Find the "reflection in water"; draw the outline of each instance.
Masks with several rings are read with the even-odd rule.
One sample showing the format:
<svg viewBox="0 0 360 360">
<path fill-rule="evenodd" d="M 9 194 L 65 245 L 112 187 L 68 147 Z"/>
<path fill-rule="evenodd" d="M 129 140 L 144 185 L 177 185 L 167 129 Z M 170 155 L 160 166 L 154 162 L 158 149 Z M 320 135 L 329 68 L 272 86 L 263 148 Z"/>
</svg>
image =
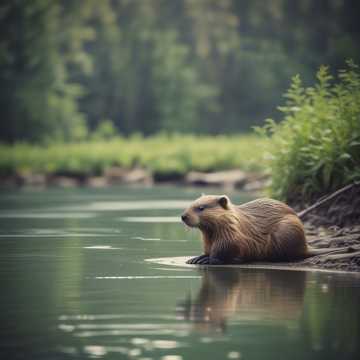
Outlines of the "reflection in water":
<svg viewBox="0 0 360 360">
<path fill-rule="evenodd" d="M 352 278 L 350 274 L 336 276 L 333 274 L 329 274 L 325 277 L 318 276 L 316 280 L 308 285 L 306 290 L 305 307 L 304 315 L 301 320 L 302 324 L 303 334 L 308 346 L 317 351 L 323 353 L 324 358 L 334 358 L 336 354 L 339 354 L 338 358 L 349 358 L 354 359 L 359 357 L 360 351 L 360 287 L 360 279 L 356 276 Z"/>
<path fill-rule="evenodd" d="M 307 273 L 294 271 L 249 271 L 235 268 L 219 269 L 210 268 L 203 271 L 202 284 L 194 300 L 190 294 L 178 309 L 184 318 L 193 322 L 195 330 L 204 331 L 225 331 L 228 320 L 248 321 L 287 320 L 298 320 L 303 310 L 304 292 Z"/>
</svg>

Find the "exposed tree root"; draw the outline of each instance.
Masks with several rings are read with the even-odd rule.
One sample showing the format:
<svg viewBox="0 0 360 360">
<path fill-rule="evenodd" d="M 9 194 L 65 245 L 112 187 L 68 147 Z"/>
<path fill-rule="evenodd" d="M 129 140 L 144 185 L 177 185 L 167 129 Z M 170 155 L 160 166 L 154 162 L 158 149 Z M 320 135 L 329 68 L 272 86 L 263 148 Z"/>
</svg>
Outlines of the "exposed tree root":
<svg viewBox="0 0 360 360">
<path fill-rule="evenodd" d="M 319 207 L 324 205 L 324 204 L 328 203 L 341 195 L 355 188 L 360 188 L 360 182 L 355 182 L 353 183 L 348 185 L 340 189 L 329 195 L 322 198 L 312 205 L 298 213 L 298 215 L 301 219 L 305 218 L 306 215 L 312 211 L 319 208 Z"/>
</svg>

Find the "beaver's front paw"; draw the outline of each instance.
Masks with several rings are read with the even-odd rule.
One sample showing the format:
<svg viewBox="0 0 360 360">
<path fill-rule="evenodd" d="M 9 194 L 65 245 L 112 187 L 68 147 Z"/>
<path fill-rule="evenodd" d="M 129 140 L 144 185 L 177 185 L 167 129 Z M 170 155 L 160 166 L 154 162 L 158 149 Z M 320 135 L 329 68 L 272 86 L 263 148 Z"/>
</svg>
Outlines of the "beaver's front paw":
<svg viewBox="0 0 360 360">
<path fill-rule="evenodd" d="M 209 256 L 204 254 L 190 259 L 185 262 L 188 264 L 208 264 L 209 262 Z"/>
</svg>

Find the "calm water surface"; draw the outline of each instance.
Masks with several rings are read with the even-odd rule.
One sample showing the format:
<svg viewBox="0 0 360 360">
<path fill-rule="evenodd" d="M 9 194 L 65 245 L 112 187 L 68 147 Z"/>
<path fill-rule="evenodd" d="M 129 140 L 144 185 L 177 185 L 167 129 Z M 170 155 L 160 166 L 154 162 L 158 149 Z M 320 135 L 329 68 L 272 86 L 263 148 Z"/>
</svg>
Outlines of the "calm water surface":
<svg viewBox="0 0 360 360">
<path fill-rule="evenodd" d="M 25 190 L 0 193 L 0 307 L 0 358 L 5 359 L 135 359 L 142 360 L 235 359 L 360 359 L 360 277 L 340 274 L 269 270 L 213 269 L 203 270 L 168 266 L 146 262 L 150 258 L 200 254 L 199 234 L 195 231 L 186 231 L 178 220 L 179 215 L 188 202 L 198 196 L 200 191 L 162 187 L 149 189 L 115 188 L 111 189 Z M 230 194 L 234 202 L 243 202 L 251 199 L 239 194 Z"/>
</svg>

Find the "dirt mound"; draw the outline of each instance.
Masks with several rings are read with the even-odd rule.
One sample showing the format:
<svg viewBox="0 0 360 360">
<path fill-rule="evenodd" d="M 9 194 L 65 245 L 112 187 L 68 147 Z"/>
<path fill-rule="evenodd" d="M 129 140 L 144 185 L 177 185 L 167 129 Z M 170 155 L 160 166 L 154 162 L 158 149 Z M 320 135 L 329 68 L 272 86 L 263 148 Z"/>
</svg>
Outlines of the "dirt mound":
<svg viewBox="0 0 360 360">
<path fill-rule="evenodd" d="M 319 200 L 316 204 L 321 204 L 311 211 L 303 215 L 302 219 L 318 226 L 322 225 L 325 226 L 333 226 L 346 227 L 360 225 L 360 183 L 354 183 L 334 193 Z M 301 215 L 300 211 L 299 215 Z"/>
</svg>

